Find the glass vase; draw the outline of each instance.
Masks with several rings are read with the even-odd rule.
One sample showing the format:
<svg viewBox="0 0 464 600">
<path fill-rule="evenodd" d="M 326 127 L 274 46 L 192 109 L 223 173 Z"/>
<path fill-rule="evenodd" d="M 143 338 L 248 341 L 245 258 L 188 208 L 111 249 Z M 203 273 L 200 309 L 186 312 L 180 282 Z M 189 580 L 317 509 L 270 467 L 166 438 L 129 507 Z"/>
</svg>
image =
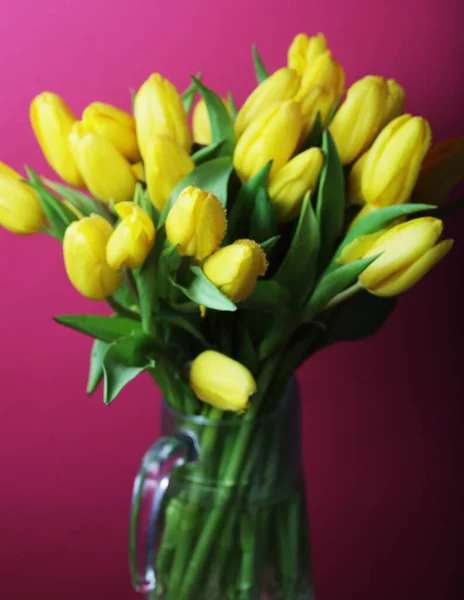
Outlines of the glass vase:
<svg viewBox="0 0 464 600">
<path fill-rule="evenodd" d="M 301 455 L 300 398 L 298 386 L 294 378 L 289 384 L 278 411 L 261 418 L 247 421 L 246 414 L 240 416 L 205 407 L 205 416 L 185 416 L 163 404 L 162 436 L 145 455 L 134 485 L 131 515 L 130 542 L 130 563 L 133 586 L 151 600 L 312 600 L 314 596 L 310 564 L 308 526 Z"/>
</svg>

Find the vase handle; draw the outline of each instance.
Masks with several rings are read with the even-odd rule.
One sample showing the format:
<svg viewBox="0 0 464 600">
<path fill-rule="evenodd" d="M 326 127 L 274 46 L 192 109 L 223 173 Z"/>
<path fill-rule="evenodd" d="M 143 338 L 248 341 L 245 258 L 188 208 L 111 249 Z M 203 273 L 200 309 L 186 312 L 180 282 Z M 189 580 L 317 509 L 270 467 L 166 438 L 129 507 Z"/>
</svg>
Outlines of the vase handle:
<svg viewBox="0 0 464 600">
<path fill-rule="evenodd" d="M 157 526 L 164 495 L 168 487 L 173 470 L 186 464 L 196 462 L 198 455 L 198 446 L 197 441 L 193 433 L 184 429 L 180 429 L 170 436 L 160 438 L 144 455 L 139 471 L 134 482 L 131 505 L 129 543 L 129 560 L 132 583 L 135 590 L 150 597 L 149 593 L 155 589 L 156 577 L 154 566 L 155 562 L 155 542 Z"/>
</svg>

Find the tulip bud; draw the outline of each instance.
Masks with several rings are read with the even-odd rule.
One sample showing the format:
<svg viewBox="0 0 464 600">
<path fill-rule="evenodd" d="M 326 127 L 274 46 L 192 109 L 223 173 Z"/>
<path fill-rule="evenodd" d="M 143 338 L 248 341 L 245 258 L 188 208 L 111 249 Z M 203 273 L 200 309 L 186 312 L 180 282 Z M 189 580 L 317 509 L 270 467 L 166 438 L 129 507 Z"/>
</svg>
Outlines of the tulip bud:
<svg viewBox="0 0 464 600">
<path fill-rule="evenodd" d="M 382 77 L 366 76 L 353 84 L 348 90 L 346 99 L 338 110 L 330 127 L 330 131 L 338 150 L 341 161 L 343 165 L 351 163 L 365 150 L 370 146 L 379 130 L 385 115 L 388 92 L 387 82 Z"/>
<path fill-rule="evenodd" d="M 276 211 L 277 221 L 282 222 L 290 221 L 298 216 L 305 195 L 308 191 L 312 192 L 316 188 L 324 160 L 322 150 L 316 147 L 309 149 L 294 157 L 276 173 L 272 179 L 268 188 L 269 194 Z"/>
<path fill-rule="evenodd" d="M 395 119 L 383 129 L 368 152 L 368 156 L 363 168 L 361 183 L 362 193 L 367 202 L 378 208 L 407 202 L 417 181 L 422 162 L 431 142 L 431 131 L 428 123 L 425 119 L 407 114 Z"/>
<path fill-rule="evenodd" d="M 92 215 L 81 220 L 72 222 L 66 230 L 63 242 L 63 251 L 66 270 L 70 281 L 81 294 L 90 299 L 97 300 L 102 300 L 111 295 L 119 288 L 123 281 L 123 272 L 112 269 L 106 261 L 106 246 L 113 232 L 113 228 L 102 216 Z"/>
<path fill-rule="evenodd" d="M 239 138 L 251 122 L 258 116 L 275 103 L 293 99 L 299 89 L 300 83 L 300 78 L 296 71 L 288 68 L 281 68 L 261 83 L 248 98 L 238 114 L 235 123 L 235 133 Z"/>
<path fill-rule="evenodd" d="M 336 97 L 333 90 L 319 86 L 314 86 L 309 91 L 307 95 L 300 101 L 303 124 L 300 141 L 306 140 L 314 125 L 318 112 L 320 115 L 322 127 L 326 125 L 331 109 L 334 104 Z"/>
<path fill-rule="evenodd" d="M 328 49 L 327 41 L 323 33 L 318 33 L 317 35 L 310 37 L 305 34 L 298 34 L 294 39 L 288 51 L 288 66 L 296 71 L 299 75 L 303 76 L 303 75 L 312 63 L 314 59 Z"/>
<path fill-rule="evenodd" d="M 136 183 L 136 179 L 132 171 L 130 163 L 123 157 L 108 139 L 99 136 L 91 132 L 86 131 L 85 126 L 81 123 L 76 123 L 73 127 L 69 139 L 71 149 L 76 163 L 82 175 L 87 188 L 95 198 L 103 202 L 112 202 L 130 201 L 133 197 Z"/>
<path fill-rule="evenodd" d="M 31 187 L 21 181 L 22 176 L 0 161 L 0 225 L 11 232 L 22 235 L 27 235 L 39 232 L 45 226 L 45 217 L 40 202 L 36 193 Z"/>
<path fill-rule="evenodd" d="M 203 265 L 203 271 L 207 278 L 224 294 L 233 302 L 239 302 L 247 298 L 254 290 L 258 277 L 265 274 L 267 267 L 266 255 L 260 246 L 254 240 L 236 240 L 232 245 L 223 247 L 206 259 Z"/>
<path fill-rule="evenodd" d="M 464 179 L 464 137 L 459 138 L 447 139 L 433 146 L 425 157 L 414 192 L 414 198 L 416 202 L 428 202 L 432 201 L 434 204 L 441 205 L 446 203 L 454 187 Z"/>
<path fill-rule="evenodd" d="M 385 114 L 380 129 L 382 129 L 390 122 L 402 114 L 404 110 L 405 98 L 405 93 L 404 88 L 393 79 L 387 79 L 388 93 Z"/>
<path fill-rule="evenodd" d="M 85 184 L 73 157 L 69 145 L 69 136 L 72 126 L 77 120 L 64 100 L 57 95 L 49 92 L 44 92 L 34 98 L 30 107 L 30 119 L 35 135 L 48 162 L 63 180 L 74 186 L 81 187 Z"/>
<path fill-rule="evenodd" d="M 199 260 L 204 260 L 218 248 L 224 237 L 226 230 L 226 216 L 224 208 L 216 197 L 212 194 L 190 185 L 180 193 L 176 202 L 169 212 L 165 225 L 167 238 L 171 245 L 177 244 L 177 250 L 180 255 L 192 256 Z"/>
<path fill-rule="evenodd" d="M 182 101 L 174 85 L 157 73 L 151 75 L 142 85 L 136 95 L 134 103 L 134 111 L 138 143 L 142 155 L 145 161 L 149 140 L 156 134 L 167 134 L 189 153 L 191 148 L 191 137 L 186 113 L 183 106 Z"/>
<path fill-rule="evenodd" d="M 437 244 L 443 229 L 443 223 L 438 219 L 430 217 L 422 217 L 395 226 L 383 233 L 364 237 L 360 240 L 355 240 L 344 249 L 338 262 L 345 264 L 364 257 L 381 255 L 364 270 L 359 277 L 359 283 L 371 293 L 378 296 L 395 296 L 407 290 L 417 283 L 432 267 L 448 253 L 453 244 L 453 240 L 445 240 Z"/>
<path fill-rule="evenodd" d="M 347 190 L 347 197 L 350 204 L 354 204 L 362 206 L 366 204 L 366 202 L 362 194 L 361 185 L 362 175 L 365 163 L 366 163 L 368 151 L 366 151 L 359 157 L 353 165 L 349 174 Z"/>
<path fill-rule="evenodd" d="M 133 174 L 137 181 L 144 182 L 146 181 L 145 170 L 144 163 L 141 161 L 136 162 L 138 163 L 131 164 L 131 169 Z"/>
<path fill-rule="evenodd" d="M 329 50 L 325 51 L 317 55 L 308 66 L 303 75 L 300 88 L 295 98 L 299 101 L 303 100 L 314 86 L 321 86 L 333 91 L 335 98 L 343 93 L 345 82 L 345 76 L 344 71 L 340 64 L 335 60 Z"/>
<path fill-rule="evenodd" d="M 250 371 L 240 363 L 219 352 L 207 350 L 196 357 L 192 364 L 190 374 L 190 384 L 198 399 L 221 410 L 242 413 L 249 407 L 249 399 L 256 391 L 256 383 Z"/>
<path fill-rule="evenodd" d="M 145 165 L 147 185 L 150 197 L 153 204 L 159 211 L 163 210 L 173 190 L 179 182 L 195 168 L 195 164 L 191 158 L 184 149 L 171 138 L 165 135 L 155 135 L 148 143 L 146 153 Z"/>
<path fill-rule="evenodd" d="M 107 261 L 111 268 L 118 270 L 124 267 L 133 269 L 142 265 L 145 261 L 153 245 L 155 238 L 155 229 L 153 223 L 150 218 L 138 205 L 133 202 L 121 202 L 115 205 L 115 210 L 122 220 L 113 232 L 106 247 L 106 255 Z"/>
<path fill-rule="evenodd" d="M 212 143 L 212 132 L 206 102 L 201 98 L 197 103 L 193 111 L 192 120 L 193 137 L 195 142 L 202 145 L 208 145 Z M 229 102 L 223 98 L 222 100 L 228 111 L 230 112 Z"/>
<path fill-rule="evenodd" d="M 300 137 L 302 125 L 300 108 L 299 104 L 293 101 L 286 101 L 273 104 L 252 122 L 238 141 L 234 154 L 234 166 L 240 178 L 245 181 L 254 175 L 265 165 L 272 160 L 271 175 L 278 171 L 290 158 L 294 153 Z"/>
<path fill-rule="evenodd" d="M 94 102 L 85 109 L 82 116 L 82 121 L 86 130 L 96 134 L 109 140 L 121 154 L 131 162 L 136 162 L 140 160 L 140 154 L 137 143 L 134 118 L 128 113 L 110 105 L 98 102 Z"/>
</svg>

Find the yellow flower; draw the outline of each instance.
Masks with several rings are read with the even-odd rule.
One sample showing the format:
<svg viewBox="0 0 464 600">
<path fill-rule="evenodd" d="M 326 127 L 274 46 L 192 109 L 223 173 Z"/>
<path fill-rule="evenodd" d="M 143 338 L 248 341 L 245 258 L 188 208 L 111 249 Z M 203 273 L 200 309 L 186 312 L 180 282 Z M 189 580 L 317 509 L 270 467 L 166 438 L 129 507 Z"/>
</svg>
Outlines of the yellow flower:
<svg viewBox="0 0 464 600">
<path fill-rule="evenodd" d="M 254 175 L 269 161 L 273 160 L 271 174 L 277 172 L 292 156 L 298 143 L 302 129 L 300 106 L 294 101 L 285 101 L 273 104 L 252 122 L 238 141 L 234 154 L 234 166 L 240 178 L 245 181 Z"/>
<path fill-rule="evenodd" d="M 30 107 L 30 119 L 35 135 L 49 164 L 63 180 L 72 185 L 79 187 L 84 185 L 83 179 L 73 158 L 69 145 L 69 136 L 72 126 L 77 120 L 64 100 L 57 95 L 50 92 L 44 92 L 34 98 Z"/>
<path fill-rule="evenodd" d="M 287 68 L 281 68 L 275 72 L 258 86 L 248 98 L 239 112 L 235 122 L 235 130 L 237 137 L 241 136 L 250 123 L 267 109 L 275 103 L 293 99 L 299 89 L 300 83 L 300 78 L 295 70 Z"/>
<path fill-rule="evenodd" d="M 301 77 L 312 63 L 314 59 L 328 49 L 327 41 L 323 33 L 318 33 L 317 35 L 310 37 L 307 35 L 302 33 L 295 36 L 288 50 L 288 67 L 289 67 L 297 71 Z"/>
<path fill-rule="evenodd" d="M 21 175 L 0 161 L 0 225 L 14 233 L 22 235 L 27 235 L 39 232 L 45 226 L 45 217 L 40 202 L 36 193 L 31 187 L 21 181 Z"/>
<path fill-rule="evenodd" d="M 141 266 L 145 261 L 154 243 L 155 237 L 155 229 L 153 223 L 150 218 L 138 205 L 133 202 L 121 202 L 115 206 L 115 210 L 122 220 L 117 226 L 110 238 L 106 247 L 106 255 L 107 261 L 111 268 L 118 270 L 123 267 L 134 268 Z"/>
<path fill-rule="evenodd" d="M 404 111 L 405 97 L 405 92 L 402 86 L 394 79 L 387 79 L 388 92 L 385 115 L 381 127 L 381 129 L 394 119 L 401 115 Z"/>
<path fill-rule="evenodd" d="M 331 109 L 334 104 L 336 97 L 334 90 L 320 86 L 314 86 L 309 91 L 305 97 L 301 101 L 301 109 L 303 125 L 302 124 L 301 140 L 304 141 L 307 137 L 312 129 L 318 113 L 320 113 L 322 127 L 326 125 Z"/>
<path fill-rule="evenodd" d="M 193 256 L 199 260 L 203 260 L 216 251 L 223 239 L 226 231 L 226 216 L 224 208 L 216 197 L 212 194 L 190 185 L 180 193 L 176 202 L 169 212 L 165 225 L 167 238 L 171 245 L 177 244 L 177 251 L 182 255 Z"/>
<path fill-rule="evenodd" d="M 112 202 L 130 201 L 133 197 L 136 183 L 136 179 L 132 171 L 130 163 L 118 151 L 108 139 L 87 131 L 84 125 L 78 122 L 73 127 L 69 139 L 74 159 L 84 179 L 85 185 L 94 197 L 103 202 Z"/>
<path fill-rule="evenodd" d="M 232 244 L 221 248 L 207 259 L 203 265 L 203 271 L 207 278 L 224 294 L 233 302 L 239 302 L 247 298 L 254 290 L 258 277 L 265 274 L 267 267 L 266 255 L 258 243 L 245 239 L 236 241 Z"/>
<path fill-rule="evenodd" d="M 387 82 L 381 77 L 373 76 L 366 76 L 353 84 L 348 90 L 346 99 L 338 110 L 330 127 L 330 131 L 333 137 L 343 165 L 350 164 L 364 151 L 370 146 L 378 132 L 386 113 L 388 90 Z"/>
<path fill-rule="evenodd" d="M 145 170 L 144 164 L 141 160 L 131 165 L 131 169 L 134 176 L 137 180 L 137 181 L 144 182 L 146 181 Z"/>
<path fill-rule="evenodd" d="M 137 143 L 134 118 L 128 113 L 108 104 L 98 102 L 94 102 L 85 109 L 82 116 L 82 122 L 84 123 L 85 129 L 109 140 L 121 154 L 131 162 L 136 162 L 140 160 L 140 154 Z"/>
<path fill-rule="evenodd" d="M 343 93 L 345 82 L 345 76 L 344 71 L 340 64 L 335 60 L 329 50 L 326 50 L 315 56 L 303 74 L 300 88 L 295 98 L 299 101 L 303 100 L 305 97 L 314 86 L 321 86 L 334 91 L 335 98 Z"/>
<path fill-rule="evenodd" d="M 206 104 L 202 98 L 197 103 L 193 111 L 192 120 L 192 128 L 194 141 L 199 144 L 204 145 L 208 145 L 212 143 L 212 131 Z M 230 113 L 229 102 L 223 98 L 222 101 Z"/>
<path fill-rule="evenodd" d="M 464 137 L 444 140 L 431 148 L 424 160 L 414 192 L 414 199 L 418 202 L 429 202 L 440 205 L 446 203 L 454 187 L 464 179 Z"/>
<path fill-rule="evenodd" d="M 431 132 L 429 124 L 425 119 L 405 114 L 391 121 L 381 132 L 370 149 L 363 169 L 361 183 L 362 193 L 367 202 L 378 208 L 407 202 L 417 181 L 422 162 L 431 142 Z"/>
<path fill-rule="evenodd" d="M 359 275 L 359 283 L 371 293 L 378 296 L 395 296 L 407 290 L 417 283 L 426 273 L 448 253 L 453 244 L 453 240 L 444 240 L 437 244 L 443 229 L 443 224 L 441 220 L 430 217 L 423 217 L 397 225 L 386 231 L 356 239 L 344 249 L 339 259 L 340 264 L 345 264 L 364 257 L 381 255 Z"/>
<path fill-rule="evenodd" d="M 248 407 L 250 398 L 256 391 L 256 383 L 250 371 L 240 363 L 219 352 L 208 350 L 198 355 L 192 364 L 190 374 L 190 385 L 199 400 L 222 410 L 243 413 Z"/>
<path fill-rule="evenodd" d="M 284 222 L 289 221 L 298 216 L 306 192 L 313 191 L 316 187 L 323 164 L 324 159 L 323 154 L 320 148 L 311 148 L 294 157 L 276 173 L 272 179 L 268 188 L 269 194 L 276 211 L 276 215 L 279 222 Z"/>
<path fill-rule="evenodd" d="M 367 159 L 368 151 L 366 151 L 356 160 L 352 167 L 348 177 L 347 198 L 350 203 L 362 206 L 366 204 L 366 202 L 362 194 L 361 183 L 363 170 Z"/>
<path fill-rule="evenodd" d="M 102 216 L 92 215 L 81 220 L 72 222 L 66 230 L 63 242 L 63 248 L 64 260 L 67 274 L 71 282 L 78 291 L 87 298 L 95 300 L 102 300 L 111 295 L 119 288 L 123 281 L 123 275 L 121 271 L 116 271 L 109 266 L 106 259 L 106 246 L 113 232 L 113 228 Z"/>
<path fill-rule="evenodd" d="M 149 194 L 153 205 L 160 211 L 164 208 L 173 190 L 179 182 L 195 168 L 195 164 L 191 158 L 185 150 L 171 138 L 165 135 L 154 135 L 148 143 L 146 152 L 145 165 L 146 177 Z"/>
<path fill-rule="evenodd" d="M 142 85 L 135 97 L 134 110 L 138 143 L 142 155 L 145 161 L 148 144 L 155 134 L 167 134 L 189 153 L 191 148 L 191 136 L 188 124 L 187 116 L 180 97 L 174 85 L 157 73 L 151 75 Z"/>
</svg>

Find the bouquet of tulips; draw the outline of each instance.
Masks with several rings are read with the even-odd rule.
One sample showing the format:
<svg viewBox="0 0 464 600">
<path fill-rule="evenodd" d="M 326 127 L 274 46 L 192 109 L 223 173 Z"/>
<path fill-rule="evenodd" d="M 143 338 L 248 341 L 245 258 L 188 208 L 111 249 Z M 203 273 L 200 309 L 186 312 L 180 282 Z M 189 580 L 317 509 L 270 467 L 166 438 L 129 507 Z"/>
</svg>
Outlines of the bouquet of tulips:
<svg viewBox="0 0 464 600">
<path fill-rule="evenodd" d="M 92 393 L 104 378 L 104 402 L 110 404 L 125 385 L 144 370 L 154 378 L 168 402 L 180 414 L 239 423 L 239 429 L 278 409 L 291 375 L 309 355 L 336 341 L 363 338 L 374 333 L 390 314 L 397 296 L 415 285 L 451 248 L 452 240 L 441 240 L 443 223 L 432 211 L 448 202 L 452 189 L 464 175 L 464 138 L 450 140 L 431 146 L 431 129 L 425 118 L 404 113 L 405 92 L 396 80 L 368 75 L 345 90 L 345 75 L 322 34 L 311 37 L 302 34 L 295 37 L 288 51 L 288 64 L 269 75 L 254 46 L 253 57 L 258 84 L 239 111 L 230 93 L 225 100 L 205 85 L 199 75 L 182 95 L 160 74 L 152 74 L 133 96 L 133 116 L 106 103 L 90 103 L 79 121 L 61 97 L 45 91 L 32 100 L 30 115 L 33 130 L 48 162 L 64 183 L 42 178 L 26 167 L 26 178 L 0 162 L 0 225 L 17 234 L 47 233 L 62 242 L 65 269 L 73 286 L 85 297 L 110 304 L 112 315 L 71 315 L 56 317 L 58 322 L 94 338 L 87 392 Z M 159 551 L 157 590 L 171 600 L 201 598 L 262 598 L 254 591 L 261 572 L 256 566 L 264 550 L 249 543 L 269 528 L 269 511 L 242 513 L 237 492 L 230 491 L 213 500 L 213 511 L 199 509 L 195 496 L 167 499 L 165 532 Z M 301 528 L 277 527 L 276 585 L 286 599 L 310 597 L 292 585 L 296 565 L 308 560 Z M 254 442 L 252 429 L 228 449 L 210 434 L 208 450 L 214 461 L 211 467 L 234 484 L 243 480 Z M 270 484 L 280 442 L 274 440 L 276 452 L 263 450 L 270 440 L 259 438 L 260 449 L 268 456 L 265 470 Z M 206 557 L 221 556 L 228 567 L 211 576 Z M 200 589 L 216 589 L 200 597 Z"/>
</svg>

